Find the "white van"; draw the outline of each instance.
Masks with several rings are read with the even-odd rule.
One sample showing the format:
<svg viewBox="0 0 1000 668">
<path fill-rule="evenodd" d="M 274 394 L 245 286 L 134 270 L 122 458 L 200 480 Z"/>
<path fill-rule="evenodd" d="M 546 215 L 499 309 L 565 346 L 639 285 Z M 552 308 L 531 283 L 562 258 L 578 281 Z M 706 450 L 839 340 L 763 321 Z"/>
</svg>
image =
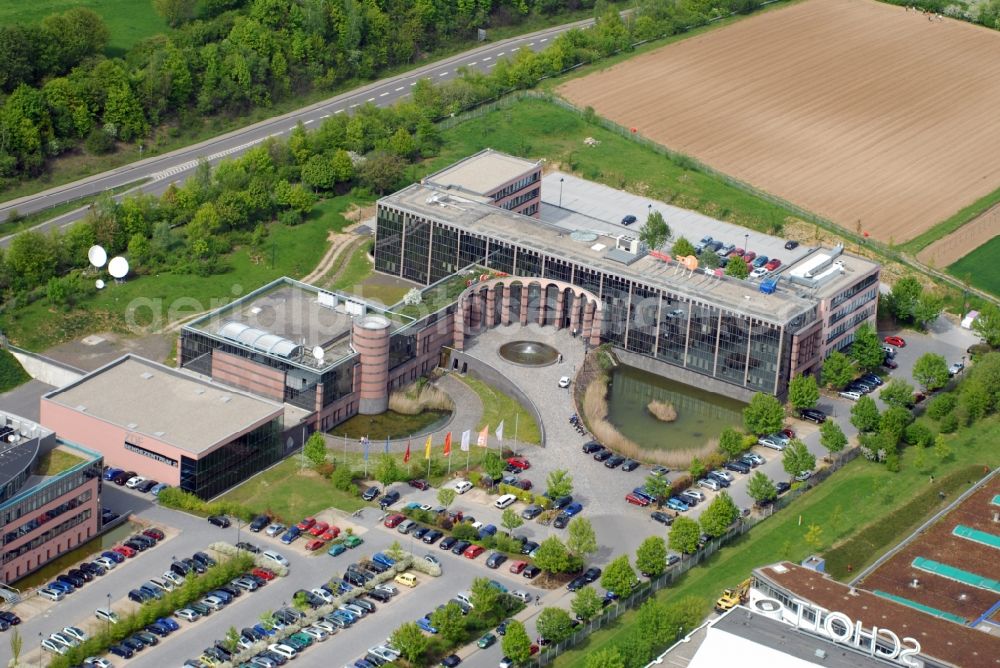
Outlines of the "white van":
<svg viewBox="0 0 1000 668">
<path fill-rule="evenodd" d="M 471 596 L 469 592 L 461 592 L 455 595 L 455 599 L 464 603 L 471 608 L 475 608 L 471 601 Z"/>
<path fill-rule="evenodd" d="M 453 487 L 457 494 L 463 494 L 472 489 L 473 487 L 472 483 L 466 480 L 458 480 L 453 483 Z"/>
<path fill-rule="evenodd" d="M 505 494 L 497 499 L 494 504 L 495 508 L 500 509 L 505 509 L 514 503 L 518 499 L 514 494 Z"/>
<path fill-rule="evenodd" d="M 290 646 L 282 643 L 275 643 L 268 646 L 268 650 L 290 660 L 296 658 L 297 654 L 296 650 Z"/>
</svg>

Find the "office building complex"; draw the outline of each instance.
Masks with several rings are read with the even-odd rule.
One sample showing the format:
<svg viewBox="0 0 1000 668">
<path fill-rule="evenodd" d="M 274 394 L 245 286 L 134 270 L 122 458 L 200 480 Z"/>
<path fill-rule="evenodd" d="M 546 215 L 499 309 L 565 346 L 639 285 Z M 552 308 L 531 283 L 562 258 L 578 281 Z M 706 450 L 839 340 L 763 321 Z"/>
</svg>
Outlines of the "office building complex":
<svg viewBox="0 0 1000 668">
<path fill-rule="evenodd" d="M 11 583 L 97 536 L 101 529 L 101 477 L 103 462 L 99 454 L 58 438 L 52 431 L 15 416 L 0 414 L 0 533 L 2 537 L 2 557 L 0 561 L 0 582 Z M 58 470 L 52 465 L 57 460 L 63 465 Z"/>
</svg>

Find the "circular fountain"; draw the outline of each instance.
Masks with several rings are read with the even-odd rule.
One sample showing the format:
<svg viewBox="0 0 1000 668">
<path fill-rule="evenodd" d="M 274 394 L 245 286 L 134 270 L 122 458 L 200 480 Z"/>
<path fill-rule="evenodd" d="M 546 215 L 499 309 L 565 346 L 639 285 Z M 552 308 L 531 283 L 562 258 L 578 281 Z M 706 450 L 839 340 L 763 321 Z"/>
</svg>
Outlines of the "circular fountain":
<svg viewBox="0 0 1000 668">
<path fill-rule="evenodd" d="M 524 366 L 545 366 L 555 363 L 559 355 L 558 351 L 550 345 L 534 341 L 514 341 L 503 344 L 499 349 L 499 353 L 502 358 L 511 363 Z"/>
</svg>

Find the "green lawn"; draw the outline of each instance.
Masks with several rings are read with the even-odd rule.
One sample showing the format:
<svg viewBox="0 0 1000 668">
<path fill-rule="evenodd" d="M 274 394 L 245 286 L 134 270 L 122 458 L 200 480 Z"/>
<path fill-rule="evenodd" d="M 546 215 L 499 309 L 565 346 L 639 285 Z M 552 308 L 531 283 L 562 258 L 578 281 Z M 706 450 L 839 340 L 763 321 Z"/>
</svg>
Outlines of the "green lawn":
<svg viewBox="0 0 1000 668">
<path fill-rule="evenodd" d="M 423 432 L 436 423 L 443 423 L 449 415 L 449 411 L 438 411 L 428 410 L 414 415 L 402 414 L 390 410 L 377 415 L 357 415 L 337 425 L 334 429 L 334 435 L 340 437 L 346 436 L 350 439 L 357 440 L 365 436 L 369 437 L 373 444 L 374 449 L 378 449 L 380 442 L 384 442 L 385 438 L 398 439 L 411 434 Z"/>
<path fill-rule="evenodd" d="M 6 350 L 0 349 L 0 392 L 7 392 L 30 380 L 31 376 L 27 373 L 13 354 Z"/>
<path fill-rule="evenodd" d="M 491 439 L 495 438 L 495 431 L 501 420 L 504 421 L 504 439 L 511 439 L 515 437 L 515 420 L 517 424 L 516 438 L 518 443 L 539 444 L 541 439 L 538 426 L 533 417 L 516 399 L 483 382 L 470 376 L 454 376 L 468 385 L 479 396 L 484 408 L 483 416 L 477 430 L 486 425 L 489 429 Z"/>
<path fill-rule="evenodd" d="M 0 24 L 35 24 L 40 22 L 45 16 L 77 7 L 85 7 L 93 10 L 103 18 L 109 30 L 110 36 L 107 52 L 111 56 L 123 56 L 132 45 L 145 38 L 168 31 L 168 27 L 161 17 L 154 11 L 152 0 L 7 0 L 0 3 Z"/>
<path fill-rule="evenodd" d="M 219 306 L 281 276 L 302 277 L 314 268 L 327 248 L 326 238 L 329 230 L 339 230 L 350 223 L 341 215 L 356 199 L 344 195 L 319 204 L 304 223 L 294 228 L 272 223 L 262 263 L 254 265 L 246 249 L 240 247 L 222 261 L 227 270 L 207 277 L 188 274 L 161 274 L 132 276 L 122 285 L 111 284 L 99 292 L 94 289 L 92 280 L 87 279 L 86 294 L 79 305 L 68 313 L 54 309 L 43 299 L 3 315 L 0 325 L 13 342 L 28 349 L 39 350 L 89 332 L 109 330 L 135 334 L 161 329 L 164 325 Z"/>
<path fill-rule="evenodd" d="M 286 523 L 295 522 L 331 507 L 338 508 L 347 512 L 352 512 L 365 506 L 359 497 L 336 489 L 329 481 L 307 468 L 301 468 L 301 457 L 290 457 L 267 471 L 250 479 L 221 496 L 217 501 L 235 502 L 259 512 L 264 512 Z"/>
<path fill-rule="evenodd" d="M 707 603 L 714 602 L 722 589 L 745 579 L 753 568 L 786 559 L 796 562 L 813 553 L 823 553 L 846 540 L 860 529 L 878 520 L 890 511 L 903 507 L 929 488 L 929 477 L 931 473 L 940 481 L 953 473 L 974 469 L 981 475 L 983 465 L 992 468 L 1000 464 L 1000 449 L 990 446 L 1000 438 L 1000 416 L 964 430 L 951 442 L 953 456 L 945 462 L 937 462 L 931 450 L 926 453 L 935 465 L 932 470 L 918 471 L 913 463 L 917 452 L 913 447 L 903 452 L 903 470 L 897 474 L 887 472 L 883 466 L 870 463 L 860 457 L 740 539 L 682 577 L 676 585 L 663 590 L 657 595 L 675 600 L 687 595 L 702 597 Z M 583 666 L 586 656 L 618 640 L 631 628 L 635 615 L 629 612 L 611 626 L 593 635 L 577 648 L 560 656 L 555 663 L 556 667 Z M 910 517 L 910 525 L 891 527 L 896 533 L 884 537 L 883 550 L 909 533 L 943 504 L 937 502 L 920 517 Z M 817 548 L 806 543 L 805 534 L 811 525 L 821 526 L 820 544 Z M 949 503 L 961 490 L 955 489 L 943 503 Z M 869 564 L 877 558 L 879 551 L 867 554 Z M 855 574 L 868 564 L 852 564 Z M 969 486 L 967 482 L 958 486 L 963 490 Z"/>
<path fill-rule="evenodd" d="M 532 159 L 545 158 L 551 163 L 585 178 L 697 211 L 758 230 L 767 231 L 783 223 L 792 213 L 706 174 L 680 166 L 660 153 L 611 132 L 554 103 L 528 99 L 466 121 L 442 132 L 444 144 L 440 155 L 421 166 L 421 176 L 425 169 L 436 170 L 487 147 Z M 601 141 L 598 146 L 587 146 L 582 141 L 589 136 Z"/>
<path fill-rule="evenodd" d="M 947 268 L 947 271 L 958 278 L 995 295 L 1000 296 L 1000 236 L 996 236 Z"/>
<path fill-rule="evenodd" d="M 343 291 L 354 291 L 360 287 L 362 283 L 373 271 L 373 264 L 367 256 L 371 249 L 371 242 L 365 241 L 352 249 L 340 274 L 332 284 L 332 289 Z"/>
<path fill-rule="evenodd" d="M 85 461 L 83 458 L 68 452 L 62 450 L 54 449 L 45 454 L 39 459 L 37 475 L 48 476 L 52 476 L 67 470 Z"/>
</svg>

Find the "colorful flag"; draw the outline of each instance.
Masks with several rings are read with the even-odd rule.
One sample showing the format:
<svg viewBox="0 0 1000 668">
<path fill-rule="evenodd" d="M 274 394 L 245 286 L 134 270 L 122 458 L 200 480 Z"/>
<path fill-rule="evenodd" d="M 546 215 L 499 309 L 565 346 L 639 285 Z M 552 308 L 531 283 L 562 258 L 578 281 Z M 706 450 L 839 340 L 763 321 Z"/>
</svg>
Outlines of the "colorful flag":
<svg viewBox="0 0 1000 668">
<path fill-rule="evenodd" d="M 468 452 L 470 448 L 471 430 L 465 430 L 462 434 L 461 446 L 460 447 L 462 451 Z"/>
<path fill-rule="evenodd" d="M 451 452 L 451 445 L 452 435 L 450 431 L 446 434 L 444 445 L 443 454 L 446 456 L 450 456 Z"/>
<path fill-rule="evenodd" d="M 411 444 L 408 439 L 403 461 L 404 463 L 408 463 L 410 459 L 411 455 Z"/>
<path fill-rule="evenodd" d="M 495 432 L 496 437 L 501 441 L 503 440 L 503 434 L 504 422 L 502 419 Z"/>
<path fill-rule="evenodd" d="M 425 446 L 425 459 L 430 461 L 431 455 L 431 451 L 432 439 L 431 435 L 428 435 Z"/>
<path fill-rule="evenodd" d="M 488 425 L 485 425 L 478 435 L 477 440 L 477 447 L 488 447 Z"/>
</svg>

